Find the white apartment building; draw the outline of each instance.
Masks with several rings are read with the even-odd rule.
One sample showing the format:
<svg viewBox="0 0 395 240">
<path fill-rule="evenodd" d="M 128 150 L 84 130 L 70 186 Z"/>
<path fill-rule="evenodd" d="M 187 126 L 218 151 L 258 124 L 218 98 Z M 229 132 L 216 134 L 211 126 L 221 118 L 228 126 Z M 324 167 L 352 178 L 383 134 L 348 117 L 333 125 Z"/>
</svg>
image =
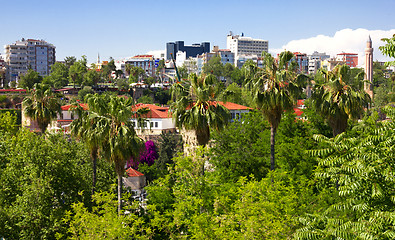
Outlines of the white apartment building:
<svg viewBox="0 0 395 240">
<path fill-rule="evenodd" d="M 227 36 L 227 49 L 228 49 L 236 55 L 234 57 L 236 62 L 240 55 L 253 56 L 261 57 L 263 51 L 268 52 L 268 41 L 266 40 L 256 39 L 249 37 L 245 37 L 244 34 L 238 35 L 234 35 L 231 31 Z M 236 63 L 235 61 L 235 65 L 237 65 Z"/>
<path fill-rule="evenodd" d="M 19 80 L 20 77 L 27 72 L 28 69 L 31 69 L 37 72 L 42 76 L 50 74 L 51 66 L 56 62 L 55 53 L 55 46 L 43 40 L 27 39 L 27 41 L 23 37 L 21 41 L 17 41 L 13 44 L 5 45 L 5 61 L 7 65 L 7 73 L 6 77 L 8 81 Z"/>
<path fill-rule="evenodd" d="M 316 51 L 315 51 L 310 55 L 308 55 L 309 62 L 308 65 L 308 73 L 311 74 L 316 74 L 317 70 L 321 67 L 321 62 L 325 60 L 330 58 L 330 56 L 325 53 L 320 53 Z"/>
</svg>

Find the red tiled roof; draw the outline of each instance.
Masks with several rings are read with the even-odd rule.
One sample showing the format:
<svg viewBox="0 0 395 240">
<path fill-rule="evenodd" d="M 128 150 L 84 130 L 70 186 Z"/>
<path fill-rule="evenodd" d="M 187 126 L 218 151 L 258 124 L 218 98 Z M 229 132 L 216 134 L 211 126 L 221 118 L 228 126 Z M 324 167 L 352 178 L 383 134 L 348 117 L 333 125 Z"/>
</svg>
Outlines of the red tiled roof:
<svg viewBox="0 0 395 240">
<path fill-rule="evenodd" d="M 57 122 L 71 122 L 74 120 L 72 119 L 58 119 Z"/>
<path fill-rule="evenodd" d="M 68 111 L 70 109 L 71 105 L 69 104 L 70 105 L 65 105 L 60 108 L 64 111 Z M 89 109 L 87 104 L 82 103 L 78 104 L 84 109 L 82 110 L 87 110 Z"/>
<path fill-rule="evenodd" d="M 359 55 L 356 53 L 338 53 L 340 54 L 336 54 L 339 55 Z"/>
<path fill-rule="evenodd" d="M 295 115 L 299 117 L 300 116 L 304 113 L 303 112 L 302 110 L 298 108 L 294 108 L 294 113 L 297 114 Z"/>
<path fill-rule="evenodd" d="M 155 56 L 152 55 L 137 55 L 132 58 L 151 58 Z"/>
<path fill-rule="evenodd" d="M 26 89 L 0 89 L 0 92 L 26 92 Z"/>
<path fill-rule="evenodd" d="M 137 111 L 138 109 L 147 108 L 150 110 L 148 113 L 141 117 L 148 118 L 171 118 L 171 116 L 169 114 L 169 108 L 167 107 L 162 107 L 152 104 L 147 104 L 139 103 L 132 107 L 133 112 L 134 111 Z"/>
<path fill-rule="evenodd" d="M 221 101 L 217 101 L 217 103 L 223 106 L 229 110 L 251 110 L 252 108 L 237 104 L 231 102 L 227 102 L 225 103 Z"/>
<path fill-rule="evenodd" d="M 130 177 L 136 177 L 143 176 L 145 175 L 140 172 L 132 168 L 128 168 L 126 171 L 127 175 Z"/>
<path fill-rule="evenodd" d="M 300 106 L 304 105 L 304 99 L 300 99 L 297 101 L 297 105 Z"/>
</svg>

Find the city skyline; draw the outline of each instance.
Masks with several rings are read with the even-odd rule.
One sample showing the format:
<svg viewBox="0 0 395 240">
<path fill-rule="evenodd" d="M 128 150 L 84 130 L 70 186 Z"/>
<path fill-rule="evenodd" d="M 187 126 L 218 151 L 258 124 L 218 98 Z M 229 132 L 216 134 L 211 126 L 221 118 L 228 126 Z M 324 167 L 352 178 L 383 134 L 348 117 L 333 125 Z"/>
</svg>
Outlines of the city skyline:
<svg viewBox="0 0 395 240">
<path fill-rule="evenodd" d="M 269 41 L 269 52 L 275 53 L 285 49 L 310 54 L 315 50 L 320 52 L 324 51 L 331 55 L 345 51 L 353 51 L 362 54 L 369 34 L 372 38 L 374 50 L 374 60 L 384 60 L 376 47 L 384 44 L 379 40 L 383 37 L 391 37 L 395 32 L 395 26 L 391 25 L 395 19 L 392 11 L 395 7 L 395 0 L 377 0 L 374 5 L 369 1 L 333 1 L 329 4 L 316 5 L 316 1 L 284 1 L 280 3 L 261 1 L 201 1 L 197 4 L 181 1 L 146 3 L 142 1 L 132 1 L 120 0 L 111 4 L 104 1 L 37 1 L 33 2 L 22 0 L 17 3 L 10 2 L 2 3 L 3 10 L 0 14 L 6 19 L 14 19 L 4 24 L 0 44 L 2 48 L 7 44 L 11 44 L 22 38 L 42 39 L 55 45 L 57 60 L 62 60 L 67 56 L 80 57 L 85 54 L 90 62 L 96 62 L 98 52 L 102 61 L 111 57 L 118 59 L 165 49 L 167 42 L 184 41 L 188 45 L 208 41 L 212 46 L 217 45 L 221 48 L 226 48 L 226 35 L 231 31 L 236 34 L 243 33 L 247 36 Z M 4 55 L 4 48 L 0 52 Z"/>
</svg>

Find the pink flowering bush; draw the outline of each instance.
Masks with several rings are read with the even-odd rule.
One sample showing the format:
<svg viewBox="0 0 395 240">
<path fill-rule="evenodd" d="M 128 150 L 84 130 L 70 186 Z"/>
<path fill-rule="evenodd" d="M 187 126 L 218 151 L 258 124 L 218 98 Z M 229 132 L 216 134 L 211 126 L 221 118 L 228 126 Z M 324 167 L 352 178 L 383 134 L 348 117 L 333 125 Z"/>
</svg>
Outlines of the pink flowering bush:
<svg viewBox="0 0 395 240">
<path fill-rule="evenodd" d="M 131 167 L 135 169 L 138 169 L 138 165 L 141 164 L 145 163 L 149 166 L 153 165 L 155 162 L 155 161 L 159 156 L 156 150 L 156 147 L 154 142 L 152 141 L 147 141 L 145 144 L 145 149 L 141 152 L 140 153 L 139 159 L 137 162 L 133 157 L 128 161 L 127 166 L 128 168 Z"/>
</svg>

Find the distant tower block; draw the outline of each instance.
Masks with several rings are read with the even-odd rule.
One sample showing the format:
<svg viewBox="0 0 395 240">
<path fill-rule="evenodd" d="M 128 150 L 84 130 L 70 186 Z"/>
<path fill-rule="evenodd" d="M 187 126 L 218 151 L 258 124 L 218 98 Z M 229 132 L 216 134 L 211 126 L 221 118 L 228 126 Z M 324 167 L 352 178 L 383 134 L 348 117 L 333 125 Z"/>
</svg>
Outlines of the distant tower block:
<svg viewBox="0 0 395 240">
<path fill-rule="evenodd" d="M 370 96 L 372 100 L 373 98 L 373 53 L 372 42 L 369 34 L 369 37 L 367 41 L 367 46 L 365 50 L 365 80 L 366 80 L 370 83 L 365 83 L 364 88 L 365 92 L 367 92 Z"/>
</svg>

